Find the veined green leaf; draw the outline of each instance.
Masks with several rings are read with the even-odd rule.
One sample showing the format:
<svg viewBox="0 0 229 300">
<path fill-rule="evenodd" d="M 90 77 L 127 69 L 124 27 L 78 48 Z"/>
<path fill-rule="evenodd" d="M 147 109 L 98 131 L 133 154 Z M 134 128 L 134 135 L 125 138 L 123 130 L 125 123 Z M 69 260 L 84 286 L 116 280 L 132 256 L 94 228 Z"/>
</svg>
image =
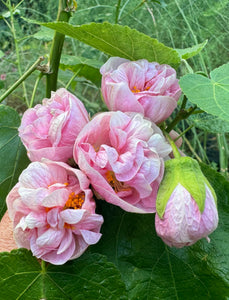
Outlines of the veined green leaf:
<svg viewBox="0 0 229 300">
<path fill-rule="evenodd" d="M 5 55 L 3 51 L 1 49 L 0 52 L 0 59 Z"/>
<path fill-rule="evenodd" d="M 176 50 L 179 54 L 182 59 L 188 59 L 196 55 L 204 48 L 208 41 L 206 39 L 204 42 L 184 49 L 176 49 Z"/>
<path fill-rule="evenodd" d="M 80 300 L 85 299 L 92 300 L 96 299 L 107 300 L 127 299 L 125 286 L 121 279 L 120 273 L 112 263 L 107 261 L 105 257 L 99 254 L 86 254 L 81 258 L 68 262 L 61 266 L 57 266 L 49 264 L 43 269 L 36 258 L 31 255 L 31 252 L 25 249 L 14 250 L 10 253 L 4 252 L 0 253 L 0 282 L 1 300 L 30 299 L 44 299 L 51 300 L 63 299 Z"/>
<path fill-rule="evenodd" d="M 229 132 L 229 121 L 223 120 L 218 117 L 205 113 L 201 113 L 203 114 L 194 114 L 189 117 L 188 122 L 192 124 L 196 127 L 208 132 L 215 133 L 224 133 Z"/>
<path fill-rule="evenodd" d="M 121 272 L 124 281 L 127 287 L 129 300 L 141 299 L 145 300 L 154 299 L 184 300 L 202 300 L 211 299 L 224 300 L 229 297 L 229 200 L 229 184 L 224 177 L 209 167 L 201 165 L 204 174 L 215 190 L 218 198 L 219 221 L 219 225 L 215 232 L 210 235 L 211 242 L 209 244 L 205 238 L 191 246 L 179 249 L 167 247 L 155 233 L 154 214 L 148 214 L 144 215 L 127 213 L 116 207 L 108 204 L 103 201 L 98 202 L 98 213 L 102 213 L 105 220 L 102 230 L 103 235 L 101 241 L 96 245 L 92 247 L 93 251 L 107 255 L 108 259 L 114 262 Z"/>
<path fill-rule="evenodd" d="M 213 70 L 210 74 L 211 80 L 205 77 L 197 74 L 188 74 L 182 77 L 179 82 L 180 86 L 184 93 L 188 98 L 191 102 L 197 105 L 203 110 L 210 114 L 214 115 L 224 120 L 228 121 L 229 119 L 229 67 L 229 63 L 218 68 Z"/>
<path fill-rule="evenodd" d="M 49 23 L 39 23 L 42 25 L 55 30 L 66 35 L 79 40 L 109 55 L 122 57 L 131 60 L 136 60 L 145 58 L 149 61 L 155 61 L 161 64 L 168 64 L 174 67 L 178 66 L 180 62 L 180 59 L 177 51 L 164 45 L 156 40 L 134 29 L 128 27 L 115 24 L 114 25 L 107 22 L 101 24 L 99 23 L 92 23 L 80 26 L 78 25 L 75 26 L 64 22 L 53 22 Z"/>
<path fill-rule="evenodd" d="M 37 32 L 34 34 L 33 35 L 34 38 L 39 40 L 46 41 L 51 41 L 53 38 L 54 34 L 53 30 L 50 29 L 45 27 L 41 27 L 41 29 Z"/>
<path fill-rule="evenodd" d="M 63 54 L 61 57 L 60 66 L 60 68 L 64 70 L 68 69 L 75 73 L 77 72 L 77 76 L 86 78 L 88 80 L 94 83 L 95 85 L 100 86 L 101 84 L 101 75 L 99 70 L 102 65 L 103 64 L 97 61 L 97 60 L 85 58 L 86 57 L 79 57 L 68 55 Z"/>
<path fill-rule="evenodd" d="M 18 127 L 20 124 L 20 118 L 17 112 L 11 108 L 4 105 L 0 105 L 0 160 L 1 164 L 0 181 L 0 217 L 1 219 L 6 209 L 5 200 L 7 195 L 11 189 L 16 183 L 19 176 L 23 169 L 28 165 L 29 161 L 27 157 L 25 149 L 18 135 Z"/>
</svg>

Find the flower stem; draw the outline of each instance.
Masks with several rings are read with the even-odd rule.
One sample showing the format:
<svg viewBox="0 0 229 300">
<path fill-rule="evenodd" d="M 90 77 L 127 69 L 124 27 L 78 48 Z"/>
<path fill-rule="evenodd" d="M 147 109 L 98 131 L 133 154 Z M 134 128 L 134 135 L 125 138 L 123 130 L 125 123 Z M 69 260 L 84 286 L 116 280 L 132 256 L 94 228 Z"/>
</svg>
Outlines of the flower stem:
<svg viewBox="0 0 229 300">
<path fill-rule="evenodd" d="M 181 108 L 180 110 L 172 122 L 167 126 L 166 131 L 168 133 L 174 128 L 176 124 L 180 122 L 180 121 L 188 118 L 194 111 L 197 107 L 198 106 L 193 106 L 195 107 L 192 107 L 187 110 L 185 110 Z"/>
<path fill-rule="evenodd" d="M 42 273 L 45 273 L 46 271 L 46 262 L 43 260 L 41 260 L 41 265 Z"/>
<path fill-rule="evenodd" d="M 72 82 L 74 80 L 81 70 L 82 67 L 80 67 L 73 75 L 69 81 L 66 85 L 65 88 L 68 89 Z"/>
<path fill-rule="evenodd" d="M 178 150 L 176 145 L 174 141 L 166 131 L 164 133 L 172 148 L 173 154 L 175 159 L 176 158 L 180 158 L 181 156 L 182 155 L 178 152 L 180 151 Z"/>
<path fill-rule="evenodd" d="M 174 141 L 175 142 L 180 138 L 194 126 L 193 124 L 191 125 L 180 134 Z"/>
<path fill-rule="evenodd" d="M 44 74 L 42 73 L 40 73 L 36 80 L 33 91 L 31 98 L 31 99 L 30 103 L 29 108 L 32 108 L 36 92 L 38 85 L 40 81 Z"/>
<path fill-rule="evenodd" d="M 30 74 L 36 70 L 39 65 L 44 59 L 43 55 L 42 57 L 39 57 L 36 61 L 22 76 L 7 90 L 0 98 L 0 103 L 13 91 L 22 83 Z M 28 106 L 29 108 L 29 105 Z"/>
<path fill-rule="evenodd" d="M 54 37 L 51 48 L 50 52 L 49 63 L 50 70 L 48 74 L 47 73 L 46 97 L 50 98 L 51 94 L 51 91 L 56 91 L 57 87 L 58 70 L 59 68 L 60 59 L 63 45 L 65 37 L 65 35 L 55 31 Z M 71 11 L 68 8 L 68 1 L 66 0 L 59 0 L 59 6 L 58 10 L 57 21 L 68 22 L 69 19 L 71 15 Z"/>
</svg>

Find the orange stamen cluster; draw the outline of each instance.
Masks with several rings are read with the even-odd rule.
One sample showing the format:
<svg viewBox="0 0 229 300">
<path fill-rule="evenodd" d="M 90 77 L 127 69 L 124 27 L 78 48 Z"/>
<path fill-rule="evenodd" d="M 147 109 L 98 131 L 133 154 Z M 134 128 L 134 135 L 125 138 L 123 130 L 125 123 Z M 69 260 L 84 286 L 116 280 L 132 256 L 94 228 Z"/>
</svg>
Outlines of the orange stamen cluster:
<svg viewBox="0 0 229 300">
<path fill-rule="evenodd" d="M 65 204 L 64 209 L 81 209 L 82 206 L 85 200 L 85 194 L 86 193 L 82 192 L 78 194 L 75 194 L 73 191 L 69 196 L 69 197 L 66 203 Z"/>
<path fill-rule="evenodd" d="M 138 89 L 137 88 L 135 85 L 131 91 L 134 93 L 137 93 L 142 92 L 140 91 L 142 90 Z M 147 87 L 142 91 L 148 91 L 150 88 L 151 87 Z"/>
<path fill-rule="evenodd" d="M 73 230 L 74 228 L 75 230 L 75 226 L 71 224 L 65 223 L 64 224 L 64 228 Z"/>
<path fill-rule="evenodd" d="M 117 180 L 113 171 L 107 171 L 105 175 L 107 180 L 113 189 L 114 189 L 115 193 L 117 193 L 121 191 L 125 191 L 130 190 L 130 187 L 126 186 L 125 183 L 121 182 Z"/>
</svg>

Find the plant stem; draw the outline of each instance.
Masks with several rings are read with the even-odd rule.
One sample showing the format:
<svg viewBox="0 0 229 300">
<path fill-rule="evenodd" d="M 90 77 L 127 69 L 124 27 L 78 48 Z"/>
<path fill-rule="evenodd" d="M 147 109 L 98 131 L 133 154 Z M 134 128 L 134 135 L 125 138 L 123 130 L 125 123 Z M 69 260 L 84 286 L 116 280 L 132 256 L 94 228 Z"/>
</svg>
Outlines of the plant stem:
<svg viewBox="0 0 229 300">
<path fill-rule="evenodd" d="M 19 49 L 18 44 L 15 27 L 14 24 L 14 15 L 13 15 L 15 7 L 14 9 L 11 5 L 11 0 L 9 0 L 9 5 L 8 7 L 10 11 L 11 29 L 15 46 L 15 48 L 17 59 L 17 63 L 18 71 L 20 78 L 22 75 L 21 64 L 20 53 Z M 24 82 L 22 83 L 23 89 L 23 93 L 24 99 L 28 107 L 29 107 L 29 105 L 27 93 L 26 87 Z"/>
<path fill-rule="evenodd" d="M 119 13 L 121 2 L 123 0 L 118 0 L 118 3 L 116 9 L 115 24 L 118 24 L 119 20 Z"/>
<path fill-rule="evenodd" d="M 65 35 L 55 31 L 54 37 L 51 48 L 50 52 L 49 63 L 50 71 L 48 75 L 47 73 L 46 97 L 50 98 L 51 94 L 51 91 L 56 91 L 57 87 L 58 70 L 59 68 L 60 59 L 63 45 L 65 37 Z M 58 10 L 57 21 L 69 22 L 68 21 L 71 15 L 71 12 L 67 9 L 68 7 L 67 0 L 59 0 L 59 6 Z"/>
<path fill-rule="evenodd" d="M 68 88 L 72 82 L 79 73 L 82 67 L 80 67 L 73 75 L 69 81 L 66 85 L 65 88 L 68 89 Z"/>
<path fill-rule="evenodd" d="M 195 151 L 191 144 L 185 136 L 184 139 L 184 140 L 187 145 L 188 146 L 190 150 L 199 162 L 203 162 L 202 161 L 201 159 Z"/>
<path fill-rule="evenodd" d="M 186 129 L 175 139 L 174 138 L 174 142 L 175 142 L 180 138 L 194 126 L 193 124 L 191 125 Z"/>
<path fill-rule="evenodd" d="M 166 131 L 168 133 L 174 128 L 176 124 L 180 122 L 180 121 L 188 118 L 193 112 L 197 107 L 198 106 L 193 106 L 195 107 L 191 107 L 189 110 L 185 110 L 181 109 L 180 110 L 172 122 L 167 126 Z"/>
<path fill-rule="evenodd" d="M 196 36 L 193 31 L 192 28 L 189 23 L 186 17 L 177 0 L 175 0 L 175 2 L 179 11 L 183 18 L 189 30 L 193 37 L 195 44 L 198 45 L 198 42 Z M 207 71 L 205 63 L 203 57 L 201 53 L 199 53 L 201 64 L 203 69 L 206 74 L 207 74 Z"/>
<path fill-rule="evenodd" d="M 40 62 L 44 60 L 44 57 L 39 57 L 36 61 L 22 76 L 7 90 L 0 98 L 0 103 L 13 91 L 22 83 L 23 83 L 26 78 L 33 72 L 35 71 L 37 67 L 40 63 Z M 28 106 L 29 108 L 29 105 Z"/>
<path fill-rule="evenodd" d="M 186 106 L 187 102 L 188 99 L 187 99 L 186 95 L 184 95 L 180 109 L 180 110 L 184 110 Z"/>
<path fill-rule="evenodd" d="M 46 271 L 46 265 L 45 261 L 41 260 L 41 265 L 42 273 L 45 273 Z"/>
<path fill-rule="evenodd" d="M 40 81 L 44 74 L 42 73 L 40 73 L 36 80 L 33 91 L 31 98 L 30 104 L 29 107 L 30 109 L 33 105 L 34 100 L 37 88 Z"/>
<path fill-rule="evenodd" d="M 178 152 L 180 151 L 178 150 L 176 145 L 174 141 L 166 131 L 164 133 L 170 144 L 171 145 L 174 157 L 175 158 L 180 158 L 181 156 L 182 155 Z"/>
<path fill-rule="evenodd" d="M 217 134 L 217 139 L 219 150 L 219 156 L 220 172 L 225 176 L 227 176 L 228 168 L 228 147 L 224 132 L 221 134 Z"/>
<path fill-rule="evenodd" d="M 193 74 L 194 72 L 190 65 L 189 64 L 186 59 L 185 59 L 180 60 L 184 63 L 187 69 L 190 74 Z"/>
</svg>

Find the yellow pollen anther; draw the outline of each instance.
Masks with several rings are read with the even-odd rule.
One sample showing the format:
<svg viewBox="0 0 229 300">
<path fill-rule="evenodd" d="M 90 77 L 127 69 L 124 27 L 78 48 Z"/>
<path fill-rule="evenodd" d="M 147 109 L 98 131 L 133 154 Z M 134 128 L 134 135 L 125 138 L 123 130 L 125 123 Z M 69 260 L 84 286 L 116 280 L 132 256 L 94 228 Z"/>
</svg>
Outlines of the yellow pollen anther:
<svg viewBox="0 0 229 300">
<path fill-rule="evenodd" d="M 135 85 L 131 91 L 134 93 L 138 93 L 142 91 L 139 89 L 138 90 L 136 86 Z"/>
<path fill-rule="evenodd" d="M 64 228 L 69 229 L 73 229 L 71 230 L 75 229 L 75 226 L 71 224 L 65 223 L 64 226 Z"/>
<path fill-rule="evenodd" d="M 54 207 L 45 207 L 45 212 L 47 213 Z"/>
<path fill-rule="evenodd" d="M 64 209 L 80 209 L 82 206 L 84 202 L 85 198 L 85 194 L 84 192 L 78 193 L 80 194 L 76 194 L 73 192 L 71 193 L 70 193 L 69 197 L 66 203 L 65 204 Z"/>
<path fill-rule="evenodd" d="M 65 182 L 64 185 L 67 186 L 70 184 L 67 182 Z"/>
<path fill-rule="evenodd" d="M 147 87 L 143 90 L 137 89 L 137 88 L 135 85 L 131 91 L 134 93 L 138 93 L 142 91 L 148 91 L 150 88 L 150 86 Z"/>
<path fill-rule="evenodd" d="M 93 147 L 96 153 L 97 152 L 98 152 L 100 148 L 100 146 L 96 146 L 94 145 Z"/>
<path fill-rule="evenodd" d="M 130 187 L 126 186 L 125 183 L 121 182 L 117 180 L 113 171 L 107 171 L 105 175 L 107 180 L 113 189 L 114 189 L 115 193 L 117 193 L 121 191 L 126 191 L 130 190 Z"/>
</svg>

